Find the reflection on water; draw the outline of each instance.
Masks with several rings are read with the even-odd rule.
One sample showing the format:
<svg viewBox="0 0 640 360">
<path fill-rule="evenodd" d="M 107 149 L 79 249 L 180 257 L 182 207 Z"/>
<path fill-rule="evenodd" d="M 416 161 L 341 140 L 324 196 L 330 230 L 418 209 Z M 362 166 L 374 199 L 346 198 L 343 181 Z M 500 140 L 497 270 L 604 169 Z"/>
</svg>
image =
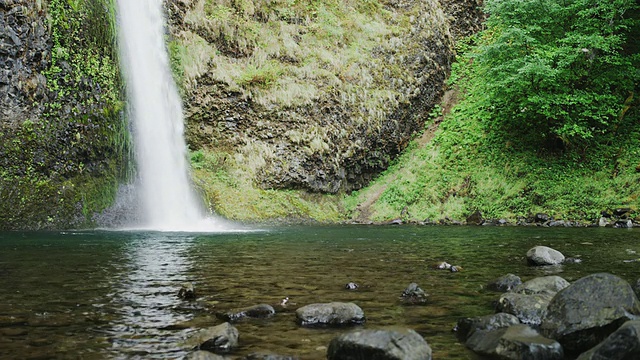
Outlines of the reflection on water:
<svg viewBox="0 0 640 360">
<path fill-rule="evenodd" d="M 110 306 L 115 307 L 118 317 L 110 322 L 108 332 L 112 334 L 113 353 L 125 356 L 142 355 L 146 358 L 165 358 L 181 351 L 179 344 L 185 336 L 185 331 L 178 332 L 168 329 L 173 325 L 190 320 L 192 316 L 188 308 L 181 307 L 182 301 L 176 296 L 182 283 L 190 281 L 189 274 L 193 265 L 189 255 L 189 250 L 192 245 L 193 238 L 189 236 L 173 236 L 167 233 L 143 233 L 134 235 L 132 240 L 122 249 L 125 255 L 116 266 L 119 270 L 120 275 L 113 279 L 113 292 L 108 294 Z"/>
<path fill-rule="evenodd" d="M 290 307 L 266 320 L 239 322 L 240 344 L 231 355 L 234 359 L 257 351 L 297 356 L 306 360 L 326 359 L 326 347 L 332 338 L 348 329 L 308 329 L 299 327 L 295 321 L 295 308 L 314 302 L 344 301 L 357 303 L 365 312 L 367 329 L 400 327 L 414 329 L 430 343 L 434 359 L 481 359 L 456 341 L 451 329 L 460 317 L 484 315 L 493 312 L 492 303 L 498 295 L 482 289 L 488 281 L 508 273 L 518 274 L 524 281 L 553 272 L 571 281 L 595 272 L 611 272 L 630 282 L 640 278 L 639 262 L 623 262 L 639 258 L 640 251 L 640 231 L 636 229 L 546 229 L 536 228 L 331 226 L 274 228 L 267 231 L 207 234 L 137 232 L 0 233 L 0 359 L 173 359 L 181 357 L 190 350 L 183 345 L 193 331 L 221 323 L 214 313 L 262 303 L 277 304 L 286 296 L 290 298 Z M 526 250 L 536 245 L 550 246 L 569 256 L 579 256 L 584 262 L 547 269 L 528 267 L 525 260 Z M 415 282 L 431 295 L 425 306 L 403 306 L 397 297 L 410 282 Z M 182 301 L 176 296 L 182 282 L 194 282 L 198 296 L 196 301 Z M 434 270 L 430 266 L 440 260 L 464 267 L 459 273 Z M 357 291 L 346 291 L 343 286 L 352 280 L 360 285 Z"/>
</svg>

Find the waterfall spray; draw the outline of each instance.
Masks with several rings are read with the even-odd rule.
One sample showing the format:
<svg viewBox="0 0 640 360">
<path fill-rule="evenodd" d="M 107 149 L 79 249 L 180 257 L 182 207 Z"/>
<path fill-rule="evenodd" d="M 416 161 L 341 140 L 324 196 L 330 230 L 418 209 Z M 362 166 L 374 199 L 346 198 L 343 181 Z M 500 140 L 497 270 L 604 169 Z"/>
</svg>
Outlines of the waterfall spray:
<svg viewBox="0 0 640 360">
<path fill-rule="evenodd" d="M 118 8 L 121 61 L 126 80 L 129 103 L 129 115 L 133 130 L 133 138 L 138 176 L 136 187 L 140 204 L 140 223 L 135 226 L 146 229 L 187 231 L 201 229 L 206 220 L 206 214 L 191 187 L 188 170 L 187 151 L 183 135 L 183 118 L 181 101 L 172 76 L 165 40 L 163 0 L 117 0 Z"/>
</svg>

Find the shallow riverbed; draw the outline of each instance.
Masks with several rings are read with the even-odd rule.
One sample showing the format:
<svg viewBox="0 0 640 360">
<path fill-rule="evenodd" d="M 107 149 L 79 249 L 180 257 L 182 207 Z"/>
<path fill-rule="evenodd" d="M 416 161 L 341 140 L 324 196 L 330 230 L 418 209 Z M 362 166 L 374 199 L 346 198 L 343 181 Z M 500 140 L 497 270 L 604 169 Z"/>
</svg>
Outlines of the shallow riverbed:
<svg viewBox="0 0 640 360">
<path fill-rule="evenodd" d="M 493 313 L 491 302 L 499 296 L 482 289 L 488 281 L 507 273 L 517 274 L 524 280 L 555 272 L 571 282 L 593 272 L 611 272 L 631 282 L 640 277 L 640 262 L 623 262 L 640 258 L 640 232 L 636 229 L 532 228 L 510 227 L 318 226 L 314 227 L 267 227 L 250 231 L 202 234 L 180 233 L 94 231 L 72 232 L 0 233 L 0 359 L 84 359 L 179 358 L 189 352 L 188 338 L 195 330 L 221 323 L 215 316 L 215 312 L 264 303 L 276 305 L 285 297 L 290 298 L 288 308 L 271 319 L 239 322 L 240 346 L 230 355 L 237 357 L 254 352 L 269 352 L 309 359 L 324 359 L 329 340 L 348 329 L 308 329 L 295 324 L 295 308 L 309 303 L 337 301 L 355 302 L 364 310 L 367 320 L 364 328 L 412 328 L 425 337 L 433 349 L 435 359 L 481 359 L 456 341 L 452 329 L 458 318 Z M 550 246 L 569 256 L 579 256 L 584 262 L 546 269 L 527 267 L 524 256 L 527 250 L 536 245 Z M 423 306 L 403 306 L 398 299 L 403 290 L 410 282 L 416 282 L 430 294 L 430 302 Z M 198 296 L 196 301 L 182 301 L 177 296 L 180 283 L 194 282 Z M 440 261 L 462 266 L 464 270 L 458 273 L 432 269 L 431 265 Z M 357 291 L 346 291 L 343 286 L 352 280 L 361 286 Z"/>
</svg>

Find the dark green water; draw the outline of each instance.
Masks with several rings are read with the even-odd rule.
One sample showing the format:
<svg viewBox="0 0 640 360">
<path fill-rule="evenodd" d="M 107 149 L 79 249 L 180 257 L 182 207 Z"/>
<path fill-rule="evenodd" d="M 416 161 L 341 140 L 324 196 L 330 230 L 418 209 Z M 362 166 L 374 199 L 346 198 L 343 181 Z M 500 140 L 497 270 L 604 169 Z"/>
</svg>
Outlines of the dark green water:
<svg viewBox="0 0 640 360">
<path fill-rule="evenodd" d="M 0 359 L 81 359 L 180 358 L 189 351 L 188 338 L 198 329 L 219 324 L 214 312 L 263 303 L 276 304 L 287 295 L 293 304 L 270 320 L 239 322 L 240 346 L 231 356 L 236 357 L 254 352 L 268 352 L 296 355 L 303 359 L 324 359 L 329 340 L 346 329 L 304 329 L 295 324 L 295 308 L 314 302 L 353 301 L 363 308 L 368 319 L 363 328 L 413 328 L 432 345 L 435 359 L 480 359 L 457 342 L 451 330 L 459 317 L 492 314 L 491 302 L 499 296 L 481 289 L 488 281 L 510 272 L 526 279 L 557 272 L 570 282 L 593 272 L 611 272 L 631 282 L 640 277 L 640 263 L 622 261 L 640 257 L 640 231 L 617 229 L 490 228 L 484 227 L 389 227 L 341 226 L 337 227 L 283 227 L 245 233 L 189 234 L 123 232 L 0 233 Z M 527 250 L 536 245 L 550 246 L 569 256 L 580 256 L 584 262 L 551 269 L 527 267 L 524 256 Z M 410 282 L 416 282 L 431 295 L 429 304 L 422 306 L 403 306 L 397 298 Z M 199 295 L 195 302 L 182 301 L 176 296 L 181 282 L 192 281 Z M 465 271 L 454 273 L 432 269 L 430 265 L 440 261 L 462 266 Z M 357 291 L 346 291 L 343 286 L 351 280 L 361 285 Z"/>
</svg>

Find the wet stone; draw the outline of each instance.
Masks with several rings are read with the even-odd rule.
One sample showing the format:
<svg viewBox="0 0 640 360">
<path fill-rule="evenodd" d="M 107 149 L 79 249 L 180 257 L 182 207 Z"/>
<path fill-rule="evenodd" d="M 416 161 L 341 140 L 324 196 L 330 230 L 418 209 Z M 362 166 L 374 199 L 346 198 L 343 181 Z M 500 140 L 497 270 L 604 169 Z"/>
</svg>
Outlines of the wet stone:
<svg viewBox="0 0 640 360">
<path fill-rule="evenodd" d="M 417 283 L 411 283 L 402 293 L 400 297 L 403 303 L 410 305 L 427 303 L 428 294 L 424 290 L 419 287 Z"/>
<path fill-rule="evenodd" d="M 275 315 L 276 312 L 273 306 L 266 304 L 261 304 L 253 306 L 222 313 L 217 313 L 216 316 L 223 320 L 232 322 L 247 318 L 258 319 L 262 319 L 269 318 Z"/>
<path fill-rule="evenodd" d="M 333 303 L 322 303 L 306 305 L 296 310 L 296 316 L 299 324 L 305 326 L 340 326 L 361 324 L 365 322 L 365 318 L 364 313 L 360 307 L 353 303 L 331 302 Z"/>
</svg>

